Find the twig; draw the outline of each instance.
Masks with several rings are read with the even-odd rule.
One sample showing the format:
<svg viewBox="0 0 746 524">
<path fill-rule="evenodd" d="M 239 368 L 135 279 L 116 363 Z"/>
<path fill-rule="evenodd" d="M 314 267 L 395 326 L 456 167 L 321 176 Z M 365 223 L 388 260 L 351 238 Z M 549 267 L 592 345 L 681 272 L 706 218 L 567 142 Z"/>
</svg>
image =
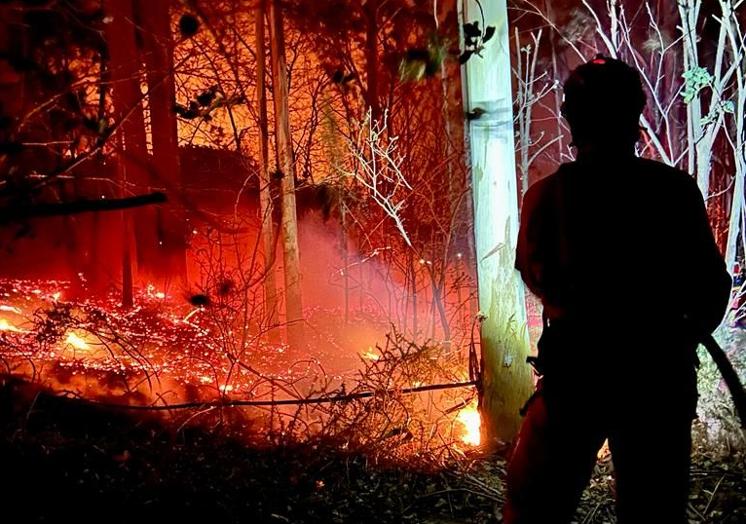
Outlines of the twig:
<svg viewBox="0 0 746 524">
<path fill-rule="evenodd" d="M 166 411 L 183 409 L 217 407 L 225 408 L 232 407 L 247 407 L 293 405 L 309 405 L 351 401 L 364 398 L 368 398 L 383 394 L 399 394 L 404 395 L 424 392 L 468 387 L 477 385 L 478 381 L 473 381 L 430 385 L 408 388 L 373 391 L 367 391 L 342 395 L 297 399 L 263 400 L 220 400 L 208 402 L 190 402 L 166 405 L 131 405 L 94 401 L 90 403 L 103 407 L 126 410 L 151 411 Z"/>
</svg>

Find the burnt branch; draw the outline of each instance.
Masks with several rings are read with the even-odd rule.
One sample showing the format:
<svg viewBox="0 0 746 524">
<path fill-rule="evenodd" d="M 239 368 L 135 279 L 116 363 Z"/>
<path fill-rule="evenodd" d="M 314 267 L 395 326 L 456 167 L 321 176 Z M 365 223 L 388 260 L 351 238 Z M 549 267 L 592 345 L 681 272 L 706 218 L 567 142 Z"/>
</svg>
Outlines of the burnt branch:
<svg viewBox="0 0 746 524">
<path fill-rule="evenodd" d="M 149 205 L 165 203 L 167 199 L 165 193 L 159 192 L 124 198 L 112 199 L 86 199 L 69 202 L 36 204 L 20 207 L 10 207 L 0 210 L 0 225 L 28 219 L 70 215 L 88 212 L 97 212 L 116 211 Z"/>
</svg>

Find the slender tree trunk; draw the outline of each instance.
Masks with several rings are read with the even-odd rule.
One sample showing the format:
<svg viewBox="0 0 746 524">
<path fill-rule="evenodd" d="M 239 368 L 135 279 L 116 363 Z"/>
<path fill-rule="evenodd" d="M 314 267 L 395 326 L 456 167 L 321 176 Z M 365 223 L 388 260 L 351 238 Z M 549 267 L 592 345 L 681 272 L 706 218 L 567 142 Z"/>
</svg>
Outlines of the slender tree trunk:
<svg viewBox="0 0 746 524">
<path fill-rule="evenodd" d="M 413 317 L 412 321 L 413 339 L 416 343 L 418 336 L 418 307 L 419 309 L 418 300 L 417 275 L 414 260 L 414 254 L 409 254 L 409 265 L 412 284 L 412 305 Z"/>
<path fill-rule="evenodd" d="M 266 9 L 264 0 L 259 0 L 256 13 L 255 28 L 256 65 L 256 94 L 259 117 L 259 128 L 260 138 L 258 163 L 260 187 L 259 191 L 262 243 L 265 259 L 265 274 L 264 279 L 265 307 L 268 329 L 268 337 L 271 342 L 278 342 L 278 331 L 274 326 L 278 324 L 277 311 L 277 288 L 274 267 L 276 249 L 274 236 L 273 205 L 271 190 L 271 178 L 269 174 L 268 147 L 268 128 L 265 63 L 266 56 L 265 47 L 265 13 Z"/>
<path fill-rule="evenodd" d="M 141 17 L 146 66 L 153 154 L 152 158 L 155 180 L 150 180 L 153 185 L 164 187 L 170 198 L 168 204 L 159 208 L 157 217 L 159 234 L 155 248 L 160 255 L 154 268 L 162 279 L 170 279 L 173 275 L 183 285 L 187 280 L 186 257 L 186 226 L 184 210 L 180 198 L 183 191 L 178 144 L 177 123 L 173 109 L 175 102 L 175 90 L 173 66 L 173 44 L 170 25 L 169 2 L 165 0 L 147 3 L 143 0 L 136 0 Z"/>
<path fill-rule="evenodd" d="M 112 99 L 116 121 L 123 121 L 118 133 L 117 141 L 123 153 L 118 156 L 121 172 L 126 174 L 127 183 L 137 192 L 145 192 L 148 186 L 146 137 L 140 86 L 140 72 L 141 66 L 135 38 L 135 28 L 133 22 L 133 7 L 132 0 L 107 0 L 105 4 L 107 15 L 111 17 L 111 21 L 107 26 L 107 40 L 109 55 L 109 76 L 112 88 Z M 146 223 L 147 217 L 144 210 L 127 211 L 135 222 L 135 233 L 138 240 L 138 249 L 143 245 L 146 251 L 155 230 L 151 223 Z M 128 228 L 120 221 L 123 252 L 129 250 L 129 241 L 126 236 Z M 126 286 L 132 284 L 128 274 L 132 269 L 124 266 L 123 280 L 129 279 L 129 283 L 122 283 Z M 118 237 L 111 232 L 107 232 L 106 238 Z"/>
<path fill-rule="evenodd" d="M 300 348 L 303 342 L 303 320 L 300 261 L 299 256 L 295 190 L 295 178 L 292 143 L 289 120 L 287 67 L 285 56 L 282 16 L 278 0 L 268 0 L 268 11 L 273 79 L 273 94 L 275 111 L 276 141 L 277 154 L 281 175 L 281 207 L 282 213 L 281 230 L 284 260 L 285 302 L 288 344 L 294 349 Z"/>
<path fill-rule="evenodd" d="M 562 163 L 564 152 L 564 131 L 562 125 L 561 109 L 562 99 L 562 94 L 560 89 L 554 88 L 554 110 L 556 122 L 557 144 L 557 162 Z M 556 80 L 560 78 L 557 56 L 557 48 L 556 41 L 557 35 L 550 31 L 549 36 L 552 70 L 552 79 Z M 553 5 L 552 0 L 544 0 L 545 9 L 548 19 L 554 23 L 556 19 L 556 15 Z"/>
<path fill-rule="evenodd" d="M 438 283 L 432 270 L 430 270 L 429 275 L 431 282 L 431 288 L 433 295 L 433 301 L 435 309 L 437 312 L 443 333 L 443 341 L 445 346 L 450 348 L 451 340 L 451 333 L 445 306 L 445 295 L 444 291 L 445 287 L 445 283 L 443 279 Z"/>
<path fill-rule="evenodd" d="M 343 194 L 340 199 L 340 213 L 341 235 L 340 239 L 343 256 L 343 266 L 344 308 L 344 318 L 345 324 L 349 324 L 350 314 L 350 290 L 349 267 L 349 246 L 347 236 L 348 231 L 347 224 L 347 211 Z"/>
<path fill-rule="evenodd" d="M 518 221 L 518 194 L 513 137 L 513 120 L 507 8 L 505 0 L 481 2 L 485 18 L 484 26 L 494 26 L 497 32 L 482 53 L 483 57 L 473 56 L 463 67 L 465 110 L 472 111 L 478 107 L 485 111 L 481 118 L 470 121 L 468 129 L 472 175 L 475 232 L 480 312 L 482 316 L 481 335 L 483 394 L 480 403 L 485 422 L 482 426 L 488 437 L 508 441 L 515 436 L 520 424 L 519 410 L 532 393 L 532 371 L 526 361 L 530 349 L 526 325 L 525 292 L 519 274 L 514 268 L 515 249 Z M 482 21 L 477 0 L 463 0 L 463 22 Z"/>
<path fill-rule="evenodd" d="M 690 173 L 694 173 L 700 190 L 704 198 L 707 198 L 709 191 L 711 150 L 711 146 L 705 138 L 702 111 L 702 98 L 698 93 L 687 105 L 688 168 Z M 699 39 L 697 32 L 697 26 L 701 4 L 701 0 L 682 0 L 679 4 L 679 9 L 681 21 L 682 41 L 685 72 L 699 67 L 698 45 Z"/>
<path fill-rule="evenodd" d="M 721 8 L 723 15 L 721 19 L 721 24 L 726 24 L 730 59 L 742 61 L 735 73 L 736 78 L 734 88 L 735 108 L 731 131 L 733 138 L 731 142 L 733 151 L 735 170 L 734 175 L 735 179 L 731 201 L 728 234 L 726 248 L 725 260 L 729 271 L 733 271 L 737 256 L 739 243 L 746 249 L 746 179 L 746 68 L 743 57 L 746 46 L 740 38 L 735 26 L 740 23 L 738 15 L 727 9 L 726 1 L 721 0 Z"/>
<path fill-rule="evenodd" d="M 744 235 L 744 228 L 746 228 L 746 206 L 744 202 L 744 192 L 746 191 L 744 181 L 744 176 L 746 173 L 746 159 L 742 158 L 736 159 L 737 165 L 730 209 L 729 224 L 725 258 L 728 270 L 733 271 L 737 257 L 739 241 L 746 246 L 746 235 Z"/>
<path fill-rule="evenodd" d="M 366 62 L 367 102 L 370 109 L 373 120 L 377 122 L 381 115 L 381 110 L 379 101 L 378 80 L 378 47 L 377 43 L 378 33 L 378 20 L 377 22 L 379 0 L 367 0 L 365 10 L 367 22 L 366 29 Z"/>
<path fill-rule="evenodd" d="M 514 30 L 516 65 L 517 76 L 516 81 L 517 90 L 516 97 L 518 100 L 518 134 L 520 161 L 519 168 L 521 186 L 521 203 L 522 197 L 527 192 L 529 185 L 529 156 L 531 140 L 531 112 L 532 106 L 531 95 L 533 87 L 528 65 L 526 67 L 524 72 L 523 52 L 517 26 Z M 529 53 L 526 53 L 526 61 L 530 60 Z"/>
<path fill-rule="evenodd" d="M 122 281 L 121 304 L 124 309 L 128 309 L 132 308 L 134 304 L 133 279 L 131 249 L 131 229 L 129 225 L 131 221 L 127 211 L 125 209 L 118 214 L 118 218 L 121 224 L 122 241 Z M 127 177 L 125 163 L 120 161 L 117 165 L 117 174 L 119 185 L 123 188 L 127 181 Z M 122 148 L 122 137 L 118 136 L 118 141 L 120 149 Z M 120 190 L 119 197 L 125 196 L 123 191 Z"/>
</svg>

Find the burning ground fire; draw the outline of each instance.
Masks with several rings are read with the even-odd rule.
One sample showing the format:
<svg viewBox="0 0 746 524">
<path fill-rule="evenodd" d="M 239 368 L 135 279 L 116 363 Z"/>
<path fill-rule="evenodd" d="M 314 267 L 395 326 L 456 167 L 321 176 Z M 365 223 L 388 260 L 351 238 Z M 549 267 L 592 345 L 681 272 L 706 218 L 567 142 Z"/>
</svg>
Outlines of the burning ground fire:
<svg viewBox="0 0 746 524">
<path fill-rule="evenodd" d="M 125 312 L 114 297 L 99 301 L 66 299 L 70 287 L 65 282 L 0 281 L 0 360 L 10 373 L 30 377 L 56 390 L 65 391 L 89 399 L 122 404 L 156 405 L 234 400 L 264 401 L 290 395 L 300 399 L 371 391 L 369 405 L 360 400 L 324 404 L 304 409 L 294 406 L 251 411 L 288 432 L 298 417 L 303 417 L 306 431 L 326 433 L 326 424 L 337 424 L 341 434 L 347 424 L 360 423 L 362 415 L 368 441 L 379 431 L 381 435 L 402 434 L 402 448 L 412 437 L 411 428 L 386 427 L 396 419 L 409 426 L 416 420 L 422 421 L 422 434 L 439 435 L 438 442 L 449 441 L 465 449 L 480 445 L 480 419 L 475 400 L 463 400 L 459 396 L 472 391 L 431 392 L 407 396 L 406 402 L 394 397 L 396 390 L 449 381 L 464 381 L 462 376 L 447 375 L 447 371 L 455 368 L 452 361 L 439 370 L 433 348 L 405 344 L 370 347 L 358 354 L 351 350 L 344 361 L 348 369 L 327 373 L 321 362 L 342 361 L 339 354 L 330 355 L 318 351 L 302 362 L 289 362 L 285 345 L 269 345 L 257 336 L 238 358 L 233 329 L 219 329 L 211 312 L 182 303 L 149 285 L 138 294 L 138 306 Z M 375 405 L 380 413 L 369 408 Z"/>
<path fill-rule="evenodd" d="M 461 426 L 462 431 L 461 440 L 464 444 L 475 446 L 481 445 L 481 417 L 477 405 L 476 398 L 464 408 L 458 412 L 456 420 Z"/>
</svg>

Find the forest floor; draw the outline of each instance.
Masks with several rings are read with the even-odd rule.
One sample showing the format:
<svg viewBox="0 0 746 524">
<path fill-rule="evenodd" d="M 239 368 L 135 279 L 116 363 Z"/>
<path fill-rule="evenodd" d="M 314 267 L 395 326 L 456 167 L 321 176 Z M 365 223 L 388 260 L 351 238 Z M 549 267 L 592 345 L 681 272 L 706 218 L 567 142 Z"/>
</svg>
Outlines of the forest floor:
<svg viewBox="0 0 746 524">
<path fill-rule="evenodd" d="M 250 446 L 219 431 L 189 426 L 176 430 L 152 415 L 116 413 L 84 401 L 62 398 L 19 380 L 5 378 L 0 385 L 0 502 L 5 522 L 240 522 L 244 523 L 369 522 L 476 523 L 499 522 L 504 493 L 505 461 L 501 456 L 486 456 L 475 453 L 453 463 L 436 467 L 417 458 L 409 464 L 377 462 L 360 455 L 346 454 L 322 443 L 265 448 Z M 746 469 L 743 455 L 715 456 L 700 448 L 695 452 L 690 510 L 691 522 L 746 522 Z M 611 467 L 608 457 L 598 462 L 590 488 L 585 492 L 576 522 L 583 523 L 614 522 Z"/>
</svg>

